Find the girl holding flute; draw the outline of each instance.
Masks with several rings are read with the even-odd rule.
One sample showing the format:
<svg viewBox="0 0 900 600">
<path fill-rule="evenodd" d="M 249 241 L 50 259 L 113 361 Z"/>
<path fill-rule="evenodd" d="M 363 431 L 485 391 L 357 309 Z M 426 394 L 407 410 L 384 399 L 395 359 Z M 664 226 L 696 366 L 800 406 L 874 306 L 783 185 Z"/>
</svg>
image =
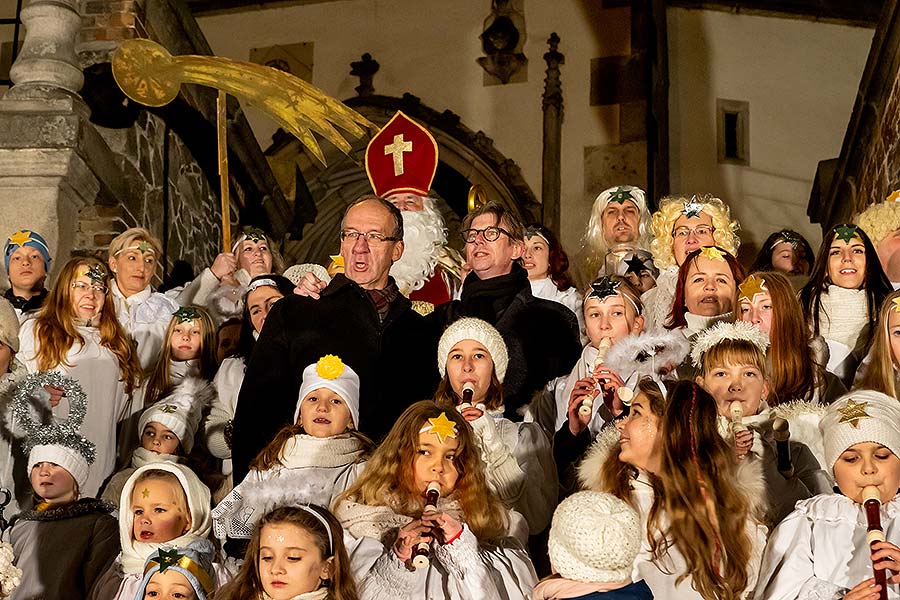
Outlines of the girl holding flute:
<svg viewBox="0 0 900 600">
<path fill-rule="evenodd" d="M 794 511 L 774 530 L 768 542 L 756 590 L 756 599 L 785 600 L 812 598 L 842 598 L 846 600 L 894 600 L 900 597 L 900 524 L 897 495 L 900 483 L 900 405 L 893 397 L 870 390 L 858 390 L 845 395 L 829 406 L 820 424 L 827 466 L 832 471 L 839 493 L 820 495 L 798 502 Z M 884 541 L 875 541 L 869 531 L 880 524 Z M 877 498 L 878 510 L 866 510 Z"/>
<path fill-rule="evenodd" d="M 431 401 L 421 401 L 410 406 L 398 419 L 388 435 L 369 460 L 364 471 L 350 488 L 335 501 L 334 512 L 347 533 L 351 564 L 363 600 L 421 598 L 523 600 L 530 597 L 537 578 L 525 548 L 509 534 L 521 516 L 506 509 L 487 483 L 484 467 L 472 428 L 461 414 L 454 410 L 446 410 Z M 427 566 L 416 569 L 413 563 L 417 547 L 424 542 L 430 554 Z M 442 492 L 433 510 L 428 507 L 427 488 L 436 482 Z"/>
</svg>

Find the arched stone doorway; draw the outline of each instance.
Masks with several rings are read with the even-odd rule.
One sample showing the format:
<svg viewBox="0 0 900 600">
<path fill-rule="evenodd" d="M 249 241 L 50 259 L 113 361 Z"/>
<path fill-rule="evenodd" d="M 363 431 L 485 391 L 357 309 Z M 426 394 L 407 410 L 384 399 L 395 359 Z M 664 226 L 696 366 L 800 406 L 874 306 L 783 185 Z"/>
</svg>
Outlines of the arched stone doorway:
<svg viewBox="0 0 900 600">
<path fill-rule="evenodd" d="M 481 184 L 490 199 L 499 201 L 526 222 L 540 219 L 540 205 L 514 161 L 503 156 L 494 148 L 492 140 L 482 132 L 474 132 L 463 124 L 458 116 L 448 110 L 440 113 L 424 105 L 414 96 L 407 94 L 401 98 L 371 95 L 350 99 L 345 102 L 380 127 L 399 109 L 429 128 L 439 146 L 439 166 L 431 189 L 440 199 L 439 206 L 449 230 L 449 241 L 455 248 L 461 249 L 462 243 L 457 234 L 461 218 L 465 215 L 468 190 L 472 184 Z M 360 195 L 372 192 L 364 168 L 364 154 L 368 139 L 356 141 L 349 157 L 327 143 L 322 145 L 328 165 L 324 169 L 308 155 L 296 139 L 279 131 L 266 153 L 272 168 L 287 197 L 311 210 L 313 202 L 318 215 L 302 229 L 302 239 L 298 239 L 298 231 L 284 242 L 282 249 L 288 263 L 305 262 L 328 263 L 328 256 L 337 253 L 339 245 L 337 234 L 345 207 Z M 297 184 L 298 176 L 302 178 L 299 191 Z"/>
</svg>

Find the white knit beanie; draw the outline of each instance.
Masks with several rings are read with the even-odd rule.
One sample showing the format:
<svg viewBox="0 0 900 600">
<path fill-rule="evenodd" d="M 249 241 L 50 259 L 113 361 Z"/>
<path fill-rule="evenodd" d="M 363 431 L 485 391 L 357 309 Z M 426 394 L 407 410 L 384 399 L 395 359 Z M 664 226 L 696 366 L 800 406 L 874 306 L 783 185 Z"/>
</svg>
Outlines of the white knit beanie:
<svg viewBox="0 0 900 600">
<path fill-rule="evenodd" d="M 306 367 L 303 372 L 303 377 L 295 410 L 293 423 L 296 423 L 299 417 L 301 404 L 306 395 L 314 390 L 323 388 L 331 390 L 343 399 L 350 412 L 353 424 L 356 429 L 360 429 L 359 416 L 359 404 L 360 382 L 359 377 L 353 369 L 338 357 L 333 355 L 325 355 L 316 362 Z"/>
<path fill-rule="evenodd" d="M 639 515 L 623 501 L 610 494 L 596 491 L 583 491 L 572 495 L 560 503 L 553 515 L 548 544 L 549 556 L 553 570 L 564 578 L 584 582 L 610 582 L 631 581 L 632 568 L 641 544 L 641 528 Z"/>
<path fill-rule="evenodd" d="M 819 424 L 823 437 L 825 458 L 828 468 L 832 471 L 837 460 L 843 452 L 853 445 L 864 442 L 872 442 L 880 444 L 891 450 L 895 456 L 900 457 L 900 403 L 894 398 L 882 393 L 871 390 L 857 390 L 844 395 L 827 407 L 826 412 Z"/>
<path fill-rule="evenodd" d="M 14 353 L 19 351 L 19 320 L 12 305 L 5 298 L 0 298 L 0 342 L 10 348 Z"/>
<path fill-rule="evenodd" d="M 156 422 L 171 430 L 179 439 L 184 455 L 189 454 L 193 448 L 194 438 L 199 426 L 203 409 L 207 404 L 206 400 L 212 387 L 208 382 L 196 377 L 189 377 L 180 384 L 169 394 L 145 410 L 139 420 L 138 435 L 142 436 L 144 428 L 150 422 Z"/>
<path fill-rule="evenodd" d="M 84 455 L 74 448 L 60 444 L 35 445 L 29 453 L 28 460 L 29 474 L 34 466 L 42 462 L 49 462 L 57 465 L 69 472 L 77 483 L 80 492 L 85 489 L 90 471 L 90 464 Z"/>
<path fill-rule="evenodd" d="M 447 360 L 450 352 L 457 343 L 463 340 L 473 340 L 481 343 L 490 354 L 498 380 L 503 383 L 508 365 L 508 353 L 506 344 L 501 335 L 494 327 L 485 321 L 475 318 L 460 318 L 447 327 L 440 339 L 438 347 L 438 367 L 441 378 L 445 376 Z"/>
</svg>

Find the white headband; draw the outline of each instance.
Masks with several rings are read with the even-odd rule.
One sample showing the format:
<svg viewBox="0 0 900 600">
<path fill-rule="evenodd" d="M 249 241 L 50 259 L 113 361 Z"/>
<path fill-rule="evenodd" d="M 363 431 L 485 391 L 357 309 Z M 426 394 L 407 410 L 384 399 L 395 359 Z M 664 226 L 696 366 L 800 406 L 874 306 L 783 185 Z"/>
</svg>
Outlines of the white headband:
<svg viewBox="0 0 900 600">
<path fill-rule="evenodd" d="M 267 286 L 277 288 L 278 287 L 275 281 L 271 279 L 267 278 L 261 278 L 263 279 L 258 279 L 250 283 L 248 287 L 247 293 L 251 292 L 261 287 Z"/>
<path fill-rule="evenodd" d="M 333 540 L 331 529 L 326 519 L 317 511 L 313 509 L 308 505 L 296 505 L 296 508 L 302 509 L 316 517 L 324 527 L 327 533 L 329 542 L 329 554 L 334 555 Z"/>
</svg>

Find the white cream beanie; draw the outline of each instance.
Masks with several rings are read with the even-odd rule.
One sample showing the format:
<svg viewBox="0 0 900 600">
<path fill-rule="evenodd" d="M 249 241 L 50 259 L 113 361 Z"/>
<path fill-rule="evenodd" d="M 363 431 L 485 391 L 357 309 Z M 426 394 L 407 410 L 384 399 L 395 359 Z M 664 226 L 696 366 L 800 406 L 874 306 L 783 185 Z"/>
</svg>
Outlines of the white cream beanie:
<svg viewBox="0 0 900 600">
<path fill-rule="evenodd" d="M 837 460 L 844 451 L 853 445 L 864 442 L 872 442 L 880 444 L 891 450 L 896 456 L 900 458 L 900 403 L 894 398 L 874 390 L 857 390 L 844 395 L 827 407 L 826 412 L 819 424 L 823 437 L 825 458 L 828 468 L 832 471 Z"/>
<path fill-rule="evenodd" d="M 34 466 L 42 462 L 49 462 L 57 465 L 69 472 L 76 482 L 80 493 L 85 489 L 90 472 L 90 463 L 83 453 L 72 447 L 61 444 L 44 444 L 34 446 L 28 454 L 28 468 L 29 474 Z"/>
<path fill-rule="evenodd" d="M 138 435 L 141 436 L 146 425 L 150 422 L 160 423 L 174 433 L 179 439 L 183 453 L 187 455 L 192 451 L 195 435 L 198 429 L 203 411 L 214 392 L 213 385 L 199 378 L 189 376 L 168 395 L 146 409 L 142 414 L 139 420 Z"/>
<path fill-rule="evenodd" d="M 356 372 L 338 357 L 334 355 L 325 355 L 316 362 L 306 367 L 303 372 L 302 381 L 295 410 L 293 423 L 296 423 L 299 417 L 301 404 L 305 396 L 314 390 L 324 388 L 332 391 L 342 398 L 350 411 L 353 424 L 356 429 L 360 429 L 359 416 L 359 405 L 360 379 Z"/>
<path fill-rule="evenodd" d="M 445 376 L 447 360 L 450 352 L 457 343 L 463 340 L 473 340 L 482 344 L 488 351 L 494 364 L 494 368 L 499 382 L 503 383 L 508 365 L 508 353 L 506 344 L 501 335 L 494 327 L 485 321 L 475 318 L 460 318 L 447 327 L 440 339 L 438 347 L 438 367 L 441 378 Z"/>
<path fill-rule="evenodd" d="M 596 491 L 581 491 L 567 498 L 559 505 L 554 513 L 549 534 L 548 549 L 552 568 L 564 578 L 584 582 L 610 582 L 631 581 L 632 568 L 641 544 L 641 528 L 639 515 L 623 501 L 610 494 Z"/>
</svg>

